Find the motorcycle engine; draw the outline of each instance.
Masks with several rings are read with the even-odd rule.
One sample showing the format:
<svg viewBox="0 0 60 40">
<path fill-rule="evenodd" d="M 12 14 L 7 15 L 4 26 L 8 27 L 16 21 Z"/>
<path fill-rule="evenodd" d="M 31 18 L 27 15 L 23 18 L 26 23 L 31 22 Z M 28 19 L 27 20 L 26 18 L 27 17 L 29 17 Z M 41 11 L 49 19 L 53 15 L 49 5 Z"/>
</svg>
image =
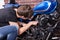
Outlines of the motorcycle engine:
<svg viewBox="0 0 60 40">
<path fill-rule="evenodd" d="M 37 20 L 39 23 L 35 26 L 31 25 L 33 26 L 26 31 L 26 32 L 19 36 L 19 40 L 45 40 L 46 37 L 48 32 L 50 31 L 54 31 L 50 28 L 53 27 L 55 23 L 56 23 L 58 18 L 59 18 L 59 14 L 55 13 L 53 13 L 49 15 L 44 14 L 40 15 L 36 15 L 38 16 L 32 20 Z"/>
</svg>

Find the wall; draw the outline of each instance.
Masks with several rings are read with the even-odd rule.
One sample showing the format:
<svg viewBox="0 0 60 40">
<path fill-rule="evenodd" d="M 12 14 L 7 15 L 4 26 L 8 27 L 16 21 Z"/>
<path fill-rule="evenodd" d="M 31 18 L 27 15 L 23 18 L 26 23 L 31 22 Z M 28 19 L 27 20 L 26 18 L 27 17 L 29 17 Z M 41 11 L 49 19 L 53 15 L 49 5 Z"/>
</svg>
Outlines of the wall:
<svg viewBox="0 0 60 40">
<path fill-rule="evenodd" d="M 22 4 L 27 4 L 31 5 L 32 8 L 38 3 L 42 1 L 43 0 L 16 0 L 17 3 Z M 8 2 L 8 0 L 5 0 L 6 5 Z"/>
</svg>

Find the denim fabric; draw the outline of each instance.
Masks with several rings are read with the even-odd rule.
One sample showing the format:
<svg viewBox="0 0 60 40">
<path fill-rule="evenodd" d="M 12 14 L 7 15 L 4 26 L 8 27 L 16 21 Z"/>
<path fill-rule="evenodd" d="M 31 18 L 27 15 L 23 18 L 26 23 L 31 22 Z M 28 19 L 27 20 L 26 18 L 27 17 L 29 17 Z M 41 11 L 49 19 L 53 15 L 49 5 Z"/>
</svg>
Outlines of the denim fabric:
<svg viewBox="0 0 60 40">
<path fill-rule="evenodd" d="M 6 35 L 7 37 L 7 39 L 5 40 L 15 40 L 17 36 L 17 31 L 18 31 L 16 27 L 17 26 L 11 26 L 7 25 L 9 26 L 0 27 L 0 40 L 3 40 Z"/>
</svg>

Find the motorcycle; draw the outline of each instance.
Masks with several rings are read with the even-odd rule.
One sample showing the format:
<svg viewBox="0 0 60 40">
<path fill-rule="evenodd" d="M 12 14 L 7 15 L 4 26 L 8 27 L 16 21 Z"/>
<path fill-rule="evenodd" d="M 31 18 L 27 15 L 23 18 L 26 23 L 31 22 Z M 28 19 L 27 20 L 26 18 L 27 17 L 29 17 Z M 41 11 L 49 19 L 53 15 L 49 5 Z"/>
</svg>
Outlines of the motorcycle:
<svg viewBox="0 0 60 40">
<path fill-rule="evenodd" d="M 48 1 L 44 1 L 40 3 L 36 6 L 33 8 L 34 14 L 34 18 L 32 20 L 28 20 L 27 22 L 34 20 L 35 20 L 39 21 L 38 25 L 32 27 L 24 33 L 18 37 L 18 40 L 53 40 L 54 36 L 57 34 L 55 34 L 57 30 L 57 28 L 60 28 L 58 27 L 60 16 L 59 18 L 60 14 L 59 14 L 55 12 L 56 6 L 57 8 L 57 4 L 56 0 L 50 0 Z M 58 40 L 60 38 L 56 36 Z M 55 13 L 53 13 L 54 11 Z M 54 33 L 55 35 L 53 35 Z M 25 21 L 25 22 L 26 22 L 27 21 Z M 55 37 L 55 39 L 56 39 L 56 38 Z"/>
<path fill-rule="evenodd" d="M 60 27 L 59 23 L 60 23 L 59 21 L 60 19 L 59 15 L 60 17 L 60 14 L 59 14 L 55 12 L 57 5 L 57 4 L 56 0 L 44 0 L 44 1 L 38 4 L 33 8 L 34 14 L 33 13 L 34 18 L 32 20 L 28 20 L 24 21 L 23 19 L 19 19 L 19 21 L 23 21 L 27 23 L 28 22 L 34 20 L 35 20 L 39 21 L 38 25 L 32 27 L 24 33 L 16 38 L 18 39 L 16 40 L 60 40 L 60 35 L 59 37 L 60 33 L 59 31 L 60 29 L 59 25 Z M 13 4 L 7 4 L 6 3 L 5 8 L 10 7 L 14 7 L 12 6 L 17 7 L 20 5 L 15 4 L 17 5 Z M 54 12 L 56 13 L 53 13 Z"/>
</svg>

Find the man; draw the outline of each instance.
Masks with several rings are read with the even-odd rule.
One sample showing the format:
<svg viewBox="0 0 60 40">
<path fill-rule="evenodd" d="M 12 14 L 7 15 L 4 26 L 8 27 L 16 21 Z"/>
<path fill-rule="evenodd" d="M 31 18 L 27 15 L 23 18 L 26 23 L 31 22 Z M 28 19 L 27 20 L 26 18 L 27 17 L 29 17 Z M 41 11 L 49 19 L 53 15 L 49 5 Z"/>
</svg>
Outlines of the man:
<svg viewBox="0 0 60 40">
<path fill-rule="evenodd" d="M 17 18 L 21 18 L 25 20 L 27 19 L 31 19 L 33 17 L 32 14 L 33 16 L 33 11 L 32 11 L 30 6 L 28 5 L 23 5 L 21 6 L 17 9 L 13 10 L 13 8 L 9 8 L 1 9 L 0 12 L 0 40 L 1 40 L 6 36 L 7 36 L 7 40 L 15 40 L 17 36 L 18 35 L 20 35 L 24 32 L 32 25 L 37 25 L 38 22 L 36 21 L 32 21 L 26 24 L 24 23 L 18 22 Z M 24 27 L 19 26 L 22 25 Z M 17 34 L 17 33 L 18 33 L 19 34 Z"/>
</svg>

